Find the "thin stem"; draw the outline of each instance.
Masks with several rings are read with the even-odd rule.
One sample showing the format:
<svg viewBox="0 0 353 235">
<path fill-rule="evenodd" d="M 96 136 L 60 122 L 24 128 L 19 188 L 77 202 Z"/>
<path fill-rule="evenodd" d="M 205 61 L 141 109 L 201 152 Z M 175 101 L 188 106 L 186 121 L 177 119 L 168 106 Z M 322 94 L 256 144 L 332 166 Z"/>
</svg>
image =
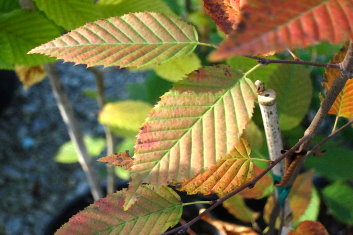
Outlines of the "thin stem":
<svg viewBox="0 0 353 235">
<path fill-rule="evenodd" d="M 292 56 L 294 60 L 299 61 L 303 61 L 297 56 L 296 56 L 294 52 L 293 52 L 289 49 L 287 49 L 288 53 Z"/>
<path fill-rule="evenodd" d="M 100 110 L 102 110 L 104 105 L 106 104 L 105 97 L 105 92 L 104 75 L 102 72 L 97 69 L 93 68 L 89 68 L 88 70 L 92 72 L 94 74 L 96 84 L 97 92 L 97 102 Z M 107 167 L 107 194 L 111 194 L 115 192 L 115 173 L 114 166 L 110 165 L 107 164 L 106 169 Z M 107 146 L 107 155 L 111 155 L 114 154 L 115 144 L 115 139 L 113 134 L 105 125 L 104 127 L 103 125 L 105 134 Z"/>
<path fill-rule="evenodd" d="M 193 202 L 183 203 L 182 206 L 185 206 L 199 204 L 212 204 L 212 201 L 195 201 Z"/>
<path fill-rule="evenodd" d="M 328 136 L 321 141 L 321 142 L 314 146 L 311 150 L 307 152 L 306 156 L 308 156 L 313 153 L 314 153 L 323 145 L 330 139 L 337 135 L 339 133 L 346 128 L 353 124 L 353 120 L 350 120 L 350 121 L 338 129 L 333 132 Z"/>
<path fill-rule="evenodd" d="M 256 161 L 260 161 L 270 163 L 272 163 L 272 160 L 267 159 L 253 158 L 248 158 L 248 160 Z"/>
<path fill-rule="evenodd" d="M 255 70 L 261 66 L 262 66 L 262 64 L 258 64 L 256 65 L 245 73 L 244 76 L 245 77 L 246 77 L 251 73 L 255 71 Z"/>
<path fill-rule="evenodd" d="M 54 94 L 60 113 L 66 125 L 70 138 L 74 145 L 79 158 L 79 162 L 86 176 L 90 186 L 91 192 L 95 201 L 104 196 L 99 186 L 98 180 L 94 171 L 92 165 L 91 159 L 88 154 L 87 149 L 84 143 L 82 134 L 77 123 L 72 107 L 70 103 L 67 95 L 61 82 L 57 71 L 54 65 L 50 64 L 44 66 Z"/>
<path fill-rule="evenodd" d="M 271 59 L 255 56 L 245 56 L 245 57 L 257 60 L 260 64 L 265 65 L 276 63 L 285 64 L 293 64 L 306 65 L 322 67 L 338 69 L 340 69 L 340 65 L 338 64 L 331 64 L 323 63 L 311 62 L 299 60 L 279 60 Z"/>
<path fill-rule="evenodd" d="M 216 48 L 217 50 L 218 46 L 213 44 L 207 43 L 198 42 L 197 44 L 201 46 L 205 46 L 215 48 Z"/>
<path fill-rule="evenodd" d="M 278 158 L 269 166 L 265 169 L 257 176 L 252 180 L 242 185 L 230 193 L 223 197 L 218 199 L 208 208 L 201 213 L 196 217 L 187 223 L 183 225 L 176 228 L 170 230 L 162 234 L 165 235 L 172 234 L 180 230 L 184 230 L 188 228 L 202 218 L 202 217 L 233 196 L 246 189 L 254 187 L 256 183 L 270 171 L 274 167 L 280 162 L 287 157 L 292 155 L 298 148 L 301 144 L 303 144 L 306 140 L 305 138 L 301 138 L 295 145 L 283 154 Z M 326 141 L 346 128 L 350 125 L 353 124 L 353 120 L 351 120 L 351 121 L 337 130 L 332 134 L 328 137 Z"/>
<path fill-rule="evenodd" d="M 336 130 L 339 118 L 338 114 L 335 119 L 335 120 L 331 133 L 332 133 Z"/>
</svg>

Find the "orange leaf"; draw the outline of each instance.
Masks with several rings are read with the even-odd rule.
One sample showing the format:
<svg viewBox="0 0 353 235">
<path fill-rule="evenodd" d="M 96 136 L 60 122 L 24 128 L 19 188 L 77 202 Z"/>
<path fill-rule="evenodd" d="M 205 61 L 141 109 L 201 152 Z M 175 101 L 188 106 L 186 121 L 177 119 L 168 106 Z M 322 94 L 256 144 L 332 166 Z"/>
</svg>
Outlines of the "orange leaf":
<svg viewBox="0 0 353 235">
<path fill-rule="evenodd" d="M 304 213 L 308 207 L 311 200 L 312 194 L 313 183 L 312 182 L 313 173 L 314 172 L 310 171 L 303 174 L 300 174 L 296 179 L 293 185 L 290 193 L 288 197 L 289 197 L 289 203 L 290 207 L 292 210 L 293 217 L 293 221 L 297 221 Z"/>
<path fill-rule="evenodd" d="M 272 177 L 268 174 L 267 174 L 259 180 L 255 185 L 254 187 L 250 189 L 248 188 L 238 194 L 244 198 L 253 198 L 258 199 L 268 195 L 269 191 L 271 192 L 273 189 L 273 182 Z M 254 166 L 254 175 L 258 175 L 264 170 L 256 166 Z"/>
<path fill-rule="evenodd" d="M 204 6 L 207 12 L 219 27 L 222 31 L 228 34 L 234 30 L 235 30 L 240 20 L 240 4 L 241 0 L 203 0 Z"/>
<path fill-rule="evenodd" d="M 353 38 L 353 24 L 351 20 L 353 17 L 353 1 L 349 0 L 298 0 L 294 1 L 290 0 L 274 0 L 270 1 L 256 0 L 247 0 L 248 4 L 241 9 L 242 19 L 237 28 L 220 46 L 218 50 L 211 55 L 211 60 L 220 60 L 237 55 L 260 54 L 272 51 L 281 51 L 287 48 L 292 48 L 305 47 L 323 41 L 328 41 L 332 43 L 337 43 Z"/>
<path fill-rule="evenodd" d="M 210 217 L 211 216 L 206 215 L 201 219 L 209 223 L 215 227 L 224 234 L 229 235 L 258 235 L 258 233 L 256 232 L 251 228 L 243 226 L 230 223 L 215 219 Z"/>
<path fill-rule="evenodd" d="M 300 223 L 296 230 L 289 232 L 288 235 L 329 235 L 329 234 L 325 228 L 320 222 L 314 221 L 304 221 Z"/>
<path fill-rule="evenodd" d="M 110 165 L 117 166 L 123 168 L 127 170 L 131 170 L 130 169 L 133 164 L 133 161 L 130 156 L 128 152 L 128 151 L 120 153 L 119 153 L 106 156 L 99 159 L 98 160 L 98 161 L 110 164 Z"/>
<path fill-rule="evenodd" d="M 201 193 L 207 195 L 212 193 L 216 193 L 222 196 L 232 191 L 237 187 L 241 185 L 250 180 L 253 176 L 253 164 L 251 160 L 249 160 L 250 151 L 250 147 L 248 143 L 245 139 L 241 139 L 227 157 L 217 162 L 217 164 L 210 167 L 204 172 L 197 175 L 191 179 L 187 181 L 182 183 L 181 187 L 177 190 L 185 191 L 189 194 L 194 194 Z"/>
<path fill-rule="evenodd" d="M 352 103 L 353 95 L 353 79 L 349 79 L 346 83 L 345 87 L 343 89 L 338 96 L 335 101 L 328 113 L 347 118 L 353 118 L 353 101 Z M 330 89 L 335 79 L 340 75 L 340 71 L 337 69 L 332 69 L 328 68 L 325 72 L 325 78 L 323 84 L 326 91 Z M 342 62 L 346 54 L 348 47 L 349 43 L 347 42 L 341 49 L 333 58 L 330 63 L 336 64 Z"/>
</svg>

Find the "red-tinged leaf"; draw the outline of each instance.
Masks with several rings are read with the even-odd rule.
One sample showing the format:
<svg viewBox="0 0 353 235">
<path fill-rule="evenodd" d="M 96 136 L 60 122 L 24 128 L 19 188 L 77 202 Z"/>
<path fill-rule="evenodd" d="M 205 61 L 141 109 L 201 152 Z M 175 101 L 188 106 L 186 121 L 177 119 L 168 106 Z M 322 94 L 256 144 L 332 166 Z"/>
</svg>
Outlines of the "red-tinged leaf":
<svg viewBox="0 0 353 235">
<path fill-rule="evenodd" d="M 268 174 L 267 174 L 259 180 L 255 185 L 254 187 L 250 189 L 246 189 L 238 194 L 244 198 L 252 198 L 259 199 L 264 197 L 268 195 L 272 192 L 274 187 L 273 185 L 273 181 L 272 177 Z M 254 174 L 255 176 L 260 174 L 260 173 L 264 170 L 256 166 L 254 166 Z"/>
<path fill-rule="evenodd" d="M 224 158 L 220 160 L 214 165 L 210 167 L 204 172 L 197 175 L 187 181 L 182 183 L 178 190 L 185 191 L 189 194 L 196 194 L 200 193 L 206 195 L 213 193 L 216 193 L 222 196 L 232 191 L 237 187 L 252 179 L 253 177 L 253 161 L 250 157 L 250 147 L 248 143 L 245 139 L 241 139 L 236 145 L 232 151 Z"/>
<path fill-rule="evenodd" d="M 117 166 L 123 168 L 127 170 L 130 170 L 133 164 L 133 161 L 128 152 L 128 151 L 124 152 L 123 152 L 115 154 L 109 155 L 105 157 L 98 159 L 98 161 L 110 164 L 110 165 Z"/>
<path fill-rule="evenodd" d="M 216 66 L 203 68 L 192 73 L 184 80 L 174 85 L 173 89 L 164 95 L 158 105 L 154 107 L 138 136 L 135 148 L 134 165 L 132 169 L 131 182 L 126 205 L 131 205 L 130 201 L 133 197 L 133 193 L 142 182 L 146 182 L 156 185 L 165 185 L 175 182 L 182 182 L 191 178 L 219 161 L 232 151 L 235 145 L 252 116 L 256 96 L 254 84 L 237 70 L 225 65 Z"/>
<path fill-rule="evenodd" d="M 235 195 L 224 202 L 223 205 L 227 210 L 230 214 L 231 214 L 236 218 L 244 222 L 252 222 L 256 220 L 258 218 L 259 214 L 253 211 L 249 208 L 246 205 L 243 198 L 237 195 Z"/>
<path fill-rule="evenodd" d="M 246 5 L 241 9 L 242 15 L 242 19 L 237 28 L 220 46 L 218 50 L 211 55 L 211 60 L 220 60 L 231 57 L 235 55 L 242 55 L 266 53 L 270 51 L 281 51 L 287 48 L 294 48 L 305 47 L 323 41 L 328 41 L 332 43 L 338 43 L 349 39 L 353 39 L 353 24 L 351 19 L 353 18 L 353 1 L 349 0 L 298 0 L 294 1 L 288 0 L 274 0 L 270 1 L 254 0 L 248 0 Z"/>
<path fill-rule="evenodd" d="M 288 197 L 289 197 L 289 203 L 290 207 L 292 210 L 293 217 L 293 221 L 296 221 L 300 219 L 300 218 L 304 213 L 308 207 L 312 197 L 313 184 L 312 182 L 313 172 L 309 171 L 305 173 L 298 176 L 295 181 L 293 185 L 290 193 Z"/>
<path fill-rule="evenodd" d="M 227 34 L 228 34 L 234 30 L 235 30 L 240 20 L 240 5 L 242 0 L 203 0 L 204 6 L 207 12 L 215 22 L 221 30 Z"/>
<path fill-rule="evenodd" d="M 159 187 L 154 187 L 146 185 L 141 186 L 137 194 L 141 199 L 127 211 L 123 211 L 124 198 L 125 190 L 109 195 L 105 198 L 99 200 L 74 216 L 55 233 L 58 235 L 68 235 L 113 234 L 128 234 L 133 235 L 142 233 L 151 235 L 156 234 L 161 234 L 169 228 L 177 224 L 181 217 L 182 211 L 182 204 L 178 195 L 171 189 L 165 186 Z"/>
<path fill-rule="evenodd" d="M 353 118 L 353 79 L 349 79 L 346 83 L 345 87 L 343 89 L 338 96 L 335 101 L 328 113 L 347 118 Z M 340 71 L 337 69 L 331 69 L 327 68 L 325 72 L 325 78 L 323 84 L 326 91 L 327 91 L 331 88 L 333 83 L 336 78 L 340 76 Z M 348 41 L 341 49 L 333 58 L 330 63 L 336 64 L 342 62 L 346 54 L 348 47 Z"/>
<path fill-rule="evenodd" d="M 31 50 L 28 54 L 37 53 L 55 57 L 66 61 L 73 62 L 90 66 L 102 65 L 107 66 L 134 67 L 138 67 L 156 63 L 162 63 L 178 57 L 188 55 L 194 50 L 198 43 L 198 36 L 195 28 L 191 25 L 173 16 L 168 16 L 160 13 L 142 12 L 137 13 L 131 13 L 118 17 L 114 17 L 89 23 L 66 34 L 56 39 Z"/>
<path fill-rule="evenodd" d="M 329 235 L 329 234 L 325 228 L 320 222 L 314 221 L 304 221 L 300 223 L 296 230 L 292 231 L 289 232 L 288 235 Z"/>
</svg>

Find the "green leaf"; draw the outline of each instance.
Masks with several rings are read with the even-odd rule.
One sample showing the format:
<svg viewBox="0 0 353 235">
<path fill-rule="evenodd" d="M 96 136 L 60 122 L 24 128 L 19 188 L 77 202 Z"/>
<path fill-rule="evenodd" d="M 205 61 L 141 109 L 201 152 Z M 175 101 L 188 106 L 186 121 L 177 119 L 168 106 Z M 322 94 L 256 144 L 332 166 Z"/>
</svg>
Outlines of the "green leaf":
<svg viewBox="0 0 353 235">
<path fill-rule="evenodd" d="M 276 91 L 279 119 L 280 128 L 283 130 L 288 130 L 298 126 L 305 116 L 308 111 L 311 101 L 313 90 L 309 71 L 302 66 L 298 65 L 280 65 L 276 71 L 272 75 L 269 80 L 268 84 L 265 84 L 266 88 L 272 89 Z"/>
<path fill-rule="evenodd" d="M 141 127 L 149 112 L 153 108 L 150 104 L 143 102 L 139 101 L 125 100 L 127 101 L 122 101 L 110 103 L 107 103 L 104 107 L 99 116 L 99 122 L 104 125 L 108 126 L 116 135 L 124 137 L 131 137 L 136 136 L 140 127 Z"/>
<path fill-rule="evenodd" d="M 352 201 L 353 189 L 349 185 L 341 183 L 337 183 L 327 186 L 323 191 L 323 198 L 328 207 L 334 216 L 340 221 L 344 223 L 352 225 L 353 223 L 353 199 Z"/>
<path fill-rule="evenodd" d="M 55 157 L 55 161 L 62 163 L 74 163 L 78 162 L 78 156 L 74 146 L 72 142 L 70 141 L 65 143 L 64 143 L 60 148 L 58 152 Z M 105 140 L 102 138 L 95 138 L 91 136 L 85 136 L 84 138 L 84 142 L 87 148 L 88 154 L 93 157 L 95 157 L 101 153 L 104 150 L 105 146 Z"/>
<path fill-rule="evenodd" d="M 0 16 L 0 37 L 4 38 L 8 41 L 13 59 L 13 63 L 21 65 L 40 65 L 52 61 L 52 59 L 42 55 L 27 55 L 27 53 L 30 49 L 59 36 L 60 32 L 55 25 L 38 12 L 21 10 L 16 10 L 9 13 L 4 14 Z"/>
<path fill-rule="evenodd" d="M 353 151 L 345 147 L 340 143 L 336 141 L 328 141 L 322 148 L 322 150 L 327 150 L 323 155 L 319 157 L 311 156 L 306 160 L 305 165 L 308 168 L 313 168 L 320 175 L 332 180 L 349 180 L 353 178 L 353 173 L 352 169 L 353 161 Z M 318 143 L 323 137 L 317 138 L 313 144 Z"/>
<path fill-rule="evenodd" d="M 143 83 L 127 84 L 127 89 L 129 94 L 129 98 L 133 100 L 138 100 L 147 102 L 151 104 L 156 104 L 160 97 L 161 96 L 172 88 L 172 83 L 163 79 L 162 79 L 153 71 L 152 70 Z"/>
<path fill-rule="evenodd" d="M 117 192 L 97 201 L 73 217 L 57 231 L 56 235 L 78 234 L 76 235 L 105 234 L 142 234 L 157 235 L 162 233 L 179 222 L 182 214 L 182 204 L 178 195 L 171 189 L 167 187 L 155 187 L 144 185 L 140 189 L 137 194 L 141 199 L 127 211 L 124 211 L 122 207 L 126 190 Z"/>
<path fill-rule="evenodd" d="M 51 1 L 45 0 L 34 0 L 37 6 L 40 10 L 44 11 L 48 18 L 52 19 L 54 22 L 68 30 L 76 28 L 85 24 L 86 23 L 94 21 L 102 17 L 99 11 L 95 6 L 92 0 L 49 0 Z"/>
<path fill-rule="evenodd" d="M 145 1 L 137 0 L 99 0 L 97 4 L 97 6 L 101 11 L 103 15 L 104 19 L 105 18 L 116 16 L 120 16 L 129 13 L 138 12 L 142 12 L 146 11 L 151 12 L 157 12 L 171 15 L 173 13 L 169 7 L 161 0 L 149 0 Z"/>
<path fill-rule="evenodd" d="M 13 62 L 13 55 L 11 52 L 11 48 L 7 38 L 3 37 L 0 37 L 0 69 L 14 69 Z"/>
<path fill-rule="evenodd" d="M 307 221 L 307 220 L 316 221 L 318 218 L 319 213 L 320 209 L 320 199 L 318 191 L 314 188 L 312 188 L 311 195 L 311 199 L 305 211 L 297 221 L 293 221 L 293 227 L 294 227 L 298 226 L 300 222 Z"/>
<path fill-rule="evenodd" d="M 256 122 L 251 121 L 245 130 L 244 135 L 245 139 L 247 139 L 250 144 L 252 150 L 255 150 L 260 151 L 263 145 L 264 141 L 264 134 L 255 123 Z"/>
<path fill-rule="evenodd" d="M 257 69 L 248 75 L 249 78 L 253 81 L 260 80 L 265 83 L 266 87 L 268 87 L 268 82 L 270 78 L 275 72 L 277 70 L 278 70 L 279 65 L 277 64 L 268 64 L 270 65 L 263 66 Z M 244 57 L 234 57 L 232 58 L 227 60 L 227 64 L 239 69 L 245 73 L 259 63 L 256 60 Z M 271 55 L 271 57 L 266 57 L 268 58 L 275 59 L 279 59 Z"/>
<path fill-rule="evenodd" d="M 124 140 L 117 145 L 116 150 L 117 153 L 124 152 L 125 152 L 127 149 L 132 157 L 134 149 L 135 142 L 135 138 L 125 138 Z"/>
<path fill-rule="evenodd" d="M 141 182 L 148 182 L 155 185 L 160 185 L 183 181 L 189 179 L 203 170 L 213 165 L 232 151 L 252 116 L 256 97 L 255 90 L 253 83 L 237 70 L 225 65 L 219 65 L 200 69 L 190 74 L 188 78 L 176 84 L 172 90 L 165 94 L 154 108 L 140 132 L 135 146 L 134 165 L 132 169 L 132 181 L 130 185 L 130 192 L 134 191 Z M 131 204 L 130 199 L 135 200 L 128 197 L 126 207 Z"/>
<path fill-rule="evenodd" d="M 174 59 L 160 65 L 155 65 L 154 69 L 159 76 L 167 80 L 172 82 L 176 82 L 185 78 L 188 74 L 197 69 L 201 67 L 201 62 L 197 55 L 193 53 L 190 55 Z"/>
<path fill-rule="evenodd" d="M 0 3 L 0 13 L 4 13 L 9 12 L 13 10 L 18 9 L 20 8 L 19 1 L 20 0 L 1 0 Z"/>
<path fill-rule="evenodd" d="M 175 17 L 165 15 L 160 13 L 143 12 L 141 13 L 130 13 L 119 17 L 115 17 L 104 20 L 99 20 L 74 30 L 50 42 L 33 49 L 28 53 L 38 53 L 56 57 L 63 60 L 92 66 L 101 65 L 107 66 L 136 67 L 166 62 L 173 59 L 190 54 L 195 48 L 199 44 L 196 29 L 191 25 Z"/>
<path fill-rule="evenodd" d="M 258 216 L 258 214 L 253 211 L 248 207 L 246 205 L 244 199 L 237 195 L 235 195 L 224 202 L 223 205 L 227 210 L 227 211 L 231 214 L 236 218 L 244 222 L 252 222 L 256 220 Z"/>
</svg>

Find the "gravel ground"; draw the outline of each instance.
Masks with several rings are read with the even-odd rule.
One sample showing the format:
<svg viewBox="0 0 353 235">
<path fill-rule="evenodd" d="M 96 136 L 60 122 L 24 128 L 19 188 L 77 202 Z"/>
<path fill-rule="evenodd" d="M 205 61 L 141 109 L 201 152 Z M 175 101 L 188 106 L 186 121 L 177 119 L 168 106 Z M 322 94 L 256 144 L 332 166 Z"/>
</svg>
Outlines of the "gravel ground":
<svg viewBox="0 0 353 235">
<path fill-rule="evenodd" d="M 65 126 L 61 118 L 47 79 L 41 83 L 27 90 L 19 87 L 11 104 L 0 117 L 0 235 L 5 234 L 13 235 L 22 234 L 43 234 L 44 229 L 50 220 L 57 215 L 60 211 L 70 200 L 87 191 L 88 187 L 85 177 L 78 164 L 67 165 L 56 163 L 53 159 L 59 147 L 69 139 Z M 77 118 L 85 135 L 103 136 L 103 128 L 96 122 L 96 116 L 98 109 L 96 101 L 83 95 L 84 90 L 95 90 L 95 83 L 92 74 L 86 71 L 83 66 L 73 66 L 69 63 L 63 64 L 58 62 L 57 66 L 66 90 L 77 114 Z M 145 75 L 141 73 L 131 73 L 127 71 L 107 70 L 105 79 L 107 96 L 114 98 L 126 98 L 127 94 L 120 88 L 127 83 L 144 81 Z M 96 167 L 100 167 L 97 162 Z"/>
</svg>

